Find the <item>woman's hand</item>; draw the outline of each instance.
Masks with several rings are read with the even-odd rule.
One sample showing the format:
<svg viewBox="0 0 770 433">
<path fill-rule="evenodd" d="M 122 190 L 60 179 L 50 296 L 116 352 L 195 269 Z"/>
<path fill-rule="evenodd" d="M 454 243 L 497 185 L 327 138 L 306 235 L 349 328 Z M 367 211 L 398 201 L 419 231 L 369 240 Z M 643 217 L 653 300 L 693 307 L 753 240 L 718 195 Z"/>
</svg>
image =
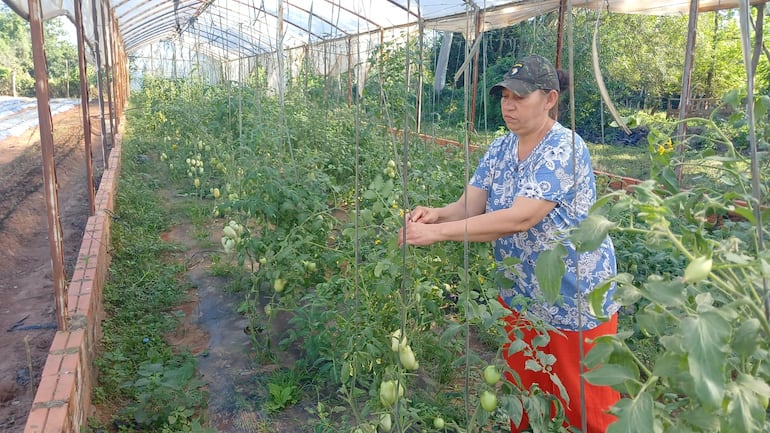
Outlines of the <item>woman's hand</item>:
<svg viewBox="0 0 770 433">
<path fill-rule="evenodd" d="M 400 229 L 398 233 L 398 243 L 401 247 L 405 241 L 407 245 L 423 246 L 427 246 L 440 241 L 443 240 L 440 235 L 440 224 L 429 224 L 421 222 L 416 222 L 408 220 L 407 219 L 406 226 Z"/>
<path fill-rule="evenodd" d="M 412 222 L 416 222 L 426 224 L 431 224 L 436 223 L 439 219 L 439 213 L 438 209 L 420 206 L 416 206 L 407 216 L 407 220 Z"/>
<path fill-rule="evenodd" d="M 407 245 L 424 246 L 430 245 L 441 240 L 438 236 L 439 230 L 435 223 L 439 221 L 440 217 L 439 209 L 421 206 L 417 206 L 407 215 L 406 226 L 400 229 L 398 235 L 398 242 L 401 247 L 405 241 Z"/>
</svg>

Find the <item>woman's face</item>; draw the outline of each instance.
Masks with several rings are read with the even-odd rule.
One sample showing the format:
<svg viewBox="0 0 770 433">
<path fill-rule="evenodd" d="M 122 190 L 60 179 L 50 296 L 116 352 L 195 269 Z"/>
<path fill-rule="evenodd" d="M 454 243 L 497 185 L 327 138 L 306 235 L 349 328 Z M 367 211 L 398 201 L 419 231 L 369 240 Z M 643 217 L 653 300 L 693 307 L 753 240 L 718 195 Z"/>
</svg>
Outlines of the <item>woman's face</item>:
<svg viewBox="0 0 770 433">
<path fill-rule="evenodd" d="M 544 122 L 549 116 L 549 111 L 554 105 L 558 97 L 558 93 L 552 90 L 547 92 L 538 90 L 532 92 L 524 96 L 520 96 L 506 88 L 502 89 L 501 107 L 502 115 L 509 130 L 520 135 L 524 135 L 537 131 L 543 126 Z"/>
</svg>

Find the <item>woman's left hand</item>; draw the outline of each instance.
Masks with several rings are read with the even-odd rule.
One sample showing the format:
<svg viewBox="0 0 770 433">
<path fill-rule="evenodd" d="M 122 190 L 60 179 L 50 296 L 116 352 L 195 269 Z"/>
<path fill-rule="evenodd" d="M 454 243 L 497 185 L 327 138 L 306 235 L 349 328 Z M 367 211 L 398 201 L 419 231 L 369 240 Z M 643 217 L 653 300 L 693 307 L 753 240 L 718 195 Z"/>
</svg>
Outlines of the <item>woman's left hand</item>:
<svg viewBox="0 0 770 433">
<path fill-rule="evenodd" d="M 442 240 L 440 237 L 440 224 L 426 224 L 407 220 L 405 227 L 399 229 L 398 236 L 398 243 L 401 247 L 405 240 L 407 245 L 422 246 L 427 246 Z"/>
</svg>

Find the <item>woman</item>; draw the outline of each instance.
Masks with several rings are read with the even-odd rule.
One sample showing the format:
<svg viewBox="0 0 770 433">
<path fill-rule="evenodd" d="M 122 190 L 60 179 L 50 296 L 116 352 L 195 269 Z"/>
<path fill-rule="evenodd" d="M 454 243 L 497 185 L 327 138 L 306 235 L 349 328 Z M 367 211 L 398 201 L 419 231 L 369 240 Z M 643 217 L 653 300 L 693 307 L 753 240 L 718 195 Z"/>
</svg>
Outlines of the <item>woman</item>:
<svg viewBox="0 0 770 433">
<path fill-rule="evenodd" d="M 565 231 L 575 227 L 585 218 L 596 197 L 595 182 L 588 150 L 582 139 L 548 115 L 558 105 L 559 93 L 568 86 L 568 78 L 542 56 L 527 56 L 517 62 L 500 83 L 491 88 L 490 94 L 501 96 L 501 109 L 509 133 L 493 142 L 479 164 L 464 194 L 455 202 L 441 208 L 417 207 L 412 211 L 405 227 L 399 234 L 399 240 L 410 245 L 425 246 L 441 241 L 460 241 L 493 242 L 495 259 L 500 264 L 510 256 L 521 261 L 510 269 L 500 266 L 511 287 L 501 287 L 499 299 L 510 312 L 506 319 L 510 340 L 522 338 L 530 344 L 536 333 L 530 321 L 544 322 L 556 330 L 549 332 L 549 342 L 538 350 L 554 355 L 556 359 L 551 372 L 561 380 L 569 397 L 568 404 L 547 373 L 524 368 L 527 358 L 522 351 L 510 354 L 504 349 L 504 355 L 511 369 L 518 377 L 508 374 L 508 378 L 529 390 L 535 383 L 542 390 L 557 396 L 563 403 L 568 424 L 579 430 L 583 428 L 582 399 L 586 407 L 587 433 L 604 432 L 615 418 L 606 412 L 620 397 L 612 388 L 580 383 L 580 342 L 583 337 L 583 355 L 593 346 L 586 342 L 598 336 L 617 333 L 617 304 L 611 299 L 614 288 L 607 293 L 603 305 L 604 315 L 612 319 L 603 323 L 589 311 L 584 296 L 616 272 L 614 249 L 608 236 L 596 251 L 577 254 L 573 245 L 565 239 Z M 562 280 L 560 301 L 554 304 L 545 301 L 535 275 L 535 264 L 540 253 L 554 248 L 559 242 L 567 249 L 566 272 Z M 527 429 L 528 421 L 526 415 L 519 426 L 512 424 L 513 431 Z M 581 277 L 577 280 L 578 261 Z"/>
</svg>

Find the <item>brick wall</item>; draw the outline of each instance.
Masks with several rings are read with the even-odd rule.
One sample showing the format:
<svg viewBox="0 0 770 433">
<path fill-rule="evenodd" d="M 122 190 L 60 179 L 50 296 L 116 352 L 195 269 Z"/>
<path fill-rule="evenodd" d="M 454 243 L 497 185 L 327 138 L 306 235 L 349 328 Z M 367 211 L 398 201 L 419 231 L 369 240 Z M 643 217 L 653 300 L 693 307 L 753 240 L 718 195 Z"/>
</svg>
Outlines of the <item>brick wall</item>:
<svg viewBox="0 0 770 433">
<path fill-rule="evenodd" d="M 67 300 L 69 320 L 69 328 L 65 331 L 58 331 L 53 339 L 26 425 L 23 433 L 79 433 L 87 421 L 90 409 L 92 386 L 96 376 L 92 361 L 101 338 L 102 302 L 104 284 L 107 277 L 110 260 L 108 249 L 110 238 L 110 215 L 114 209 L 114 199 L 120 167 L 122 137 L 116 135 L 115 144 L 110 153 L 108 168 L 103 173 L 95 200 L 96 213 L 88 219 L 72 278 L 67 287 Z"/>
</svg>

